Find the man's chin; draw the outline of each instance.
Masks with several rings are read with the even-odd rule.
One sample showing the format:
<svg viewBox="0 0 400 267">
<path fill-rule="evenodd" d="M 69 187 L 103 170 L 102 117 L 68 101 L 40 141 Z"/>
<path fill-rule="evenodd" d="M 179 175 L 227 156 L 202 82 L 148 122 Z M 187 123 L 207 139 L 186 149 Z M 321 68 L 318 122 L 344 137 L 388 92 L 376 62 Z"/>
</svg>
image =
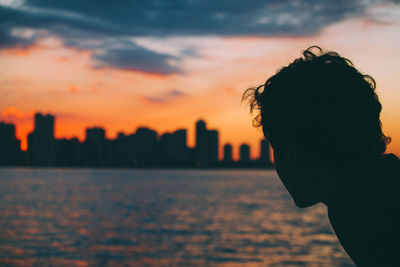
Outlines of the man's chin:
<svg viewBox="0 0 400 267">
<path fill-rule="evenodd" d="M 319 201 L 314 200 L 310 199 L 296 198 L 293 197 L 293 199 L 295 203 L 296 206 L 300 208 L 304 208 L 312 206 L 318 203 Z"/>
</svg>

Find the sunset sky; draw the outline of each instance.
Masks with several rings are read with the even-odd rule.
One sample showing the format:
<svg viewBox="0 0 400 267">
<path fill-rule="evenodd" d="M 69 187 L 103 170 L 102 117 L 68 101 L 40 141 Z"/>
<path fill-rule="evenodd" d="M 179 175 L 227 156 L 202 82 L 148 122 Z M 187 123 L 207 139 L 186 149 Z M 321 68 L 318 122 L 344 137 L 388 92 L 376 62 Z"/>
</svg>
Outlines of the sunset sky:
<svg viewBox="0 0 400 267">
<path fill-rule="evenodd" d="M 210 127 L 220 131 L 220 151 L 226 142 L 233 143 L 235 156 L 240 143 L 249 143 L 252 147 L 252 157 L 258 156 L 261 130 L 252 127 L 248 107 L 241 103 L 241 96 L 245 89 L 262 83 L 279 68 L 289 63 L 310 45 L 318 45 L 327 50 L 333 50 L 350 59 L 361 72 L 372 75 L 377 83 L 377 91 L 383 105 L 382 118 L 384 132 L 393 138 L 387 150 L 400 156 L 400 1 L 347 0 L 231 1 L 190 0 L 185 1 L 102 1 L 0 0 L 0 121 L 15 123 L 18 138 L 22 140 L 22 147 L 26 149 L 26 136 L 33 128 L 33 115 L 36 111 L 54 114 L 56 118 L 55 137 L 77 137 L 83 140 L 86 127 L 99 126 L 106 128 L 108 138 L 114 138 L 118 132 L 133 133 L 139 125 L 152 128 L 160 134 L 180 128 L 188 128 L 188 145 L 194 146 L 194 123 L 202 117 Z"/>
</svg>

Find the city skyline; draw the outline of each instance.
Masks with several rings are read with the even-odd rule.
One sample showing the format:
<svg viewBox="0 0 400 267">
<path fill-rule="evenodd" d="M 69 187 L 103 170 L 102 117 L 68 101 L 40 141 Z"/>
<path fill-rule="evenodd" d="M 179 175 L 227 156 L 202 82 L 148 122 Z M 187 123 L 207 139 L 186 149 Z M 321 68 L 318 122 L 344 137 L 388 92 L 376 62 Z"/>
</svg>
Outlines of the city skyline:
<svg viewBox="0 0 400 267">
<path fill-rule="evenodd" d="M 66 139 L 76 138 L 82 143 L 85 139 L 87 134 L 86 130 L 89 128 L 101 128 L 105 129 L 105 136 L 109 139 L 113 139 L 117 138 L 119 134 L 129 134 L 134 133 L 137 128 L 145 128 L 154 129 L 153 127 L 145 125 L 144 123 L 139 123 L 135 129 L 133 126 L 131 131 L 116 130 L 113 134 L 109 132 L 106 126 L 99 124 L 92 123 L 80 129 L 77 134 L 71 134 L 66 136 L 58 133 L 67 126 L 62 124 L 62 120 L 65 119 L 63 115 L 59 116 L 56 114 L 49 112 L 36 112 L 23 120 L 28 121 L 30 125 L 25 136 L 18 135 L 18 123 L 15 123 L 11 120 L 3 119 L 2 120 L 0 116 L 0 120 L 1 121 L 15 125 L 16 136 L 20 141 L 21 145 L 21 150 L 26 151 L 28 150 L 28 137 L 30 133 L 34 130 L 34 118 L 37 113 L 44 114 L 53 114 L 53 116 L 57 117 L 57 122 L 54 123 L 54 129 L 55 137 L 59 139 L 68 138 Z M 233 145 L 236 149 L 233 149 L 232 154 L 234 160 L 240 160 L 240 150 L 239 148 L 242 143 L 248 143 L 252 149 L 250 151 L 252 160 L 258 158 L 260 153 L 258 146 L 262 136 L 260 135 L 259 139 L 254 143 L 251 139 L 244 142 L 236 143 L 238 142 L 226 142 L 222 143 L 219 147 L 219 153 L 218 157 L 220 160 L 223 159 L 223 144 L 228 143 Z M 187 128 L 188 137 L 187 142 L 188 146 L 195 147 L 196 141 L 195 127 L 192 127 L 196 123 L 192 122 L 192 126 Z M 182 129 L 186 127 L 169 127 L 170 130 L 164 131 L 158 131 L 156 132 L 166 133 L 175 131 L 177 129 Z M 199 116 L 194 116 L 198 118 L 194 121 L 203 120 Z M 252 129 L 258 132 L 261 134 L 260 129 Z M 223 131 L 220 133 L 224 133 Z"/>
<path fill-rule="evenodd" d="M 115 139 L 121 134 L 127 134 L 134 133 L 135 129 L 126 131 L 118 130 L 114 131 L 114 133 L 110 133 L 107 128 L 100 124 L 92 123 L 85 127 L 85 126 L 81 129 L 75 134 L 70 134 L 66 136 L 59 133 L 61 128 L 61 133 L 65 127 L 59 122 L 54 123 L 55 137 L 59 139 L 68 138 L 66 139 L 77 138 L 81 142 L 85 141 L 86 135 L 86 130 L 89 128 L 101 128 L 105 129 L 105 136 L 110 139 Z M 5 119 L 0 117 L 0 121 L 10 124 L 13 124 L 15 128 L 17 138 L 20 140 L 20 144 L 21 150 L 26 151 L 28 150 L 28 137 L 30 133 L 34 130 L 34 119 L 36 112 L 34 114 L 24 117 L 24 122 L 30 124 L 27 128 L 25 136 L 21 136 L 18 132 L 18 127 L 19 123 L 15 123 L 12 119 Z M 188 129 L 188 145 L 194 148 L 196 140 L 195 127 L 193 127 Z M 238 149 L 233 149 L 232 154 L 234 160 L 239 160 L 240 156 L 240 152 L 239 148 L 242 143 L 232 142 L 225 142 L 233 145 Z M 251 158 L 254 159 L 258 158 L 260 152 L 257 148 L 259 145 L 259 140 L 254 144 L 249 146 L 254 148 L 250 150 L 251 152 Z M 170 130 L 163 131 L 166 133 L 173 132 L 174 130 L 183 128 L 185 127 L 169 127 Z M 221 159 L 223 158 L 223 146 L 220 146 L 218 158 Z M 154 128 L 147 126 L 143 123 L 139 123 L 136 128 Z M 54 114 L 49 112 L 37 112 L 43 114 Z M 252 129 L 260 133 L 262 132 L 258 129 Z M 252 140 L 247 140 L 246 144 L 247 143 L 252 143 Z M 196 120 L 203 120 L 198 116 L 194 116 L 199 118 Z M 61 114 L 61 120 L 65 117 Z M 56 113 L 55 116 L 58 117 Z"/>
<path fill-rule="evenodd" d="M 0 121 L 0 133 L 3 138 L 4 143 L 13 143 L 15 148 L 9 148 L 10 155 L 17 154 L 21 158 L 18 162 L 30 165 L 75 165 L 100 166 L 105 165 L 138 166 L 183 166 L 212 167 L 222 163 L 226 166 L 232 166 L 235 162 L 247 165 L 252 162 L 256 162 L 261 167 L 263 162 L 271 166 L 270 147 L 264 138 L 260 140 L 260 147 L 259 156 L 250 160 L 250 148 L 249 144 L 243 144 L 238 148 L 240 155 L 239 160 L 234 160 L 232 154 L 233 148 L 230 143 L 220 144 L 219 139 L 219 131 L 215 129 L 209 129 L 206 122 L 200 118 L 195 124 L 196 139 L 195 146 L 189 146 L 187 140 L 187 129 L 177 129 L 172 132 L 161 133 L 146 127 L 138 127 L 136 131 L 128 134 L 119 132 L 116 138 L 112 139 L 107 138 L 106 134 L 107 130 L 102 126 L 87 127 L 85 139 L 81 141 L 76 137 L 68 138 L 55 138 L 54 133 L 54 126 L 57 118 L 50 113 L 44 114 L 37 112 L 34 117 L 34 128 L 28 135 L 28 147 L 26 151 L 20 150 L 20 141 L 16 138 L 14 125 Z M 7 164 L 9 160 L 6 155 L 0 155 L 0 163 Z M 245 158 L 241 150 L 243 146 L 247 147 Z M 227 153 L 226 147 L 230 148 Z"/>
</svg>

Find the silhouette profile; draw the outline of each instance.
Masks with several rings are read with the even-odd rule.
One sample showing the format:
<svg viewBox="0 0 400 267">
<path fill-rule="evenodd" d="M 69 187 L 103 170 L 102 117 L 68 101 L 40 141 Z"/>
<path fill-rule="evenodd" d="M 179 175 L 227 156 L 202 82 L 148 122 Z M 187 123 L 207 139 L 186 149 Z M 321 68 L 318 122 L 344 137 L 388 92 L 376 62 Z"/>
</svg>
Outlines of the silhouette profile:
<svg viewBox="0 0 400 267">
<path fill-rule="evenodd" d="M 329 220 L 341 244 L 357 266 L 399 266 L 400 259 L 397 254 L 400 248 L 400 219 L 400 203 L 398 181 L 400 177 L 399 159 L 394 154 L 384 154 L 390 139 L 383 134 L 380 119 L 381 105 L 375 91 L 376 84 L 371 76 L 360 73 L 353 65 L 351 61 L 334 52 L 326 52 L 319 47 L 313 46 L 304 51 L 302 56 L 280 70 L 259 87 L 247 89 L 242 98 L 249 101 L 251 112 L 257 111 L 253 122 L 254 126 L 261 126 L 265 136 L 273 148 L 276 172 L 298 207 L 308 207 L 322 201 L 327 207 Z"/>
</svg>

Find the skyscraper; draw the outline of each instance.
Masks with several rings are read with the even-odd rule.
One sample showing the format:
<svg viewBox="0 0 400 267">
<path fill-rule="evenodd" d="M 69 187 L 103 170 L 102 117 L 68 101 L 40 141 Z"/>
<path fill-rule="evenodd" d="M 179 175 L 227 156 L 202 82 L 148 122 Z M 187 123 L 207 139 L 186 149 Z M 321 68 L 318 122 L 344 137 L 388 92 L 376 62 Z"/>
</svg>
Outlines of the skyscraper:
<svg viewBox="0 0 400 267">
<path fill-rule="evenodd" d="M 158 162 L 159 158 L 158 151 L 158 147 L 157 132 L 153 130 L 146 128 L 142 127 L 138 128 L 135 134 L 135 155 L 136 165 L 141 166 L 150 166 L 154 165 Z"/>
<path fill-rule="evenodd" d="M 250 162 L 250 146 L 246 144 L 242 144 L 240 147 L 240 162 L 244 163 L 249 162 Z"/>
<path fill-rule="evenodd" d="M 188 149 L 187 144 L 187 133 L 185 129 L 181 129 L 171 133 L 166 133 L 162 135 L 160 139 L 161 159 L 164 164 L 169 165 L 169 164 L 176 165 L 180 165 L 186 163 L 188 163 L 189 157 Z"/>
<path fill-rule="evenodd" d="M 34 129 L 28 136 L 28 150 L 30 157 L 30 159 L 34 164 L 47 165 L 54 163 L 55 151 L 54 126 L 54 116 L 49 114 L 45 115 L 40 113 L 36 113 L 34 119 Z"/>
<path fill-rule="evenodd" d="M 11 124 L 0 122 L 0 165 L 5 164 L 15 164 L 20 163 L 21 158 L 20 141 L 16 138 L 15 133 L 15 125 Z"/>
<path fill-rule="evenodd" d="M 118 137 L 114 140 L 115 144 L 115 160 L 117 165 L 126 166 L 135 166 L 136 160 L 135 161 L 136 151 L 136 136 L 137 135 L 133 134 L 126 135 L 122 133 L 118 133 Z"/>
<path fill-rule="evenodd" d="M 67 138 L 64 138 L 60 139 L 56 139 L 56 163 L 57 165 L 66 166 L 78 166 L 83 164 L 82 159 L 82 145 L 77 138 L 65 139 Z"/>
<path fill-rule="evenodd" d="M 259 157 L 260 162 L 267 165 L 271 164 L 270 151 L 270 146 L 269 142 L 265 139 L 262 139 L 260 143 L 260 159 Z"/>
<path fill-rule="evenodd" d="M 204 120 L 198 120 L 196 123 L 196 141 L 195 152 L 196 160 L 197 164 L 201 164 L 205 163 L 207 158 L 206 145 L 206 124 Z"/>
<path fill-rule="evenodd" d="M 106 164 L 106 140 L 105 135 L 106 133 L 104 128 L 98 127 L 86 128 L 86 138 L 83 144 L 83 151 L 85 164 L 92 166 L 100 166 Z"/>
<path fill-rule="evenodd" d="M 217 130 L 207 130 L 206 135 L 206 141 L 207 157 L 207 161 L 212 164 L 216 164 L 218 161 L 218 156 L 219 149 L 218 151 L 219 145 L 219 135 Z"/>
<path fill-rule="evenodd" d="M 231 162 L 233 161 L 232 154 L 232 145 L 230 144 L 225 144 L 224 147 L 224 162 Z"/>
<path fill-rule="evenodd" d="M 196 165 L 210 165 L 218 163 L 219 145 L 219 135 L 217 130 L 207 130 L 205 121 L 201 120 L 196 122 L 196 149 L 195 147 L 196 155 Z"/>
<path fill-rule="evenodd" d="M 87 128 L 86 131 L 86 140 L 89 141 L 104 141 L 105 139 L 105 131 L 103 128 L 99 127 L 93 127 L 91 128 Z"/>
<path fill-rule="evenodd" d="M 185 129 L 179 129 L 172 133 L 172 138 L 175 154 L 174 152 L 173 158 L 180 162 L 183 162 L 188 160 L 188 156 L 187 137 L 187 130 Z"/>
</svg>

